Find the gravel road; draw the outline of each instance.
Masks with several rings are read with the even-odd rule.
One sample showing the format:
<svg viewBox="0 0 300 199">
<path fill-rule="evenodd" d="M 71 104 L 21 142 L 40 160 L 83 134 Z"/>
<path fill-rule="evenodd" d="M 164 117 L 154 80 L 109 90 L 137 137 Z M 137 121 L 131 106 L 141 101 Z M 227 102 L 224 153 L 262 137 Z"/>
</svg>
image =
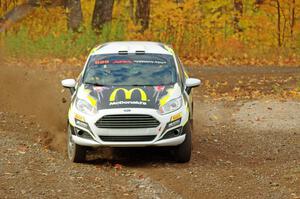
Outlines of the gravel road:
<svg viewBox="0 0 300 199">
<path fill-rule="evenodd" d="M 192 73 L 203 80 L 203 86 L 195 91 L 195 107 L 192 160 L 186 164 L 176 164 L 166 148 L 126 148 L 116 149 L 106 148 L 89 152 L 88 161 L 84 164 L 74 164 L 67 161 L 65 150 L 65 126 L 68 103 L 63 103 L 63 99 L 68 99 L 68 93 L 62 90 L 58 81 L 65 77 L 78 74 L 78 70 L 69 68 L 59 71 L 48 71 L 10 65 L 1 67 L 0 74 L 0 88 L 2 92 L 0 99 L 0 198 L 123 198 L 281 198 L 300 198 L 300 110 L 300 102 L 297 98 L 289 99 L 275 98 L 270 88 L 275 79 L 281 89 L 290 89 L 300 81 L 300 69 L 296 68 L 237 68 L 233 67 L 219 68 L 188 68 Z M 248 87 L 241 87 L 244 93 L 250 93 L 248 89 L 258 91 L 265 95 L 255 98 L 236 98 L 232 100 L 216 100 L 211 94 L 213 88 L 216 93 L 231 93 L 242 81 L 247 83 L 252 79 L 257 79 Z"/>
</svg>

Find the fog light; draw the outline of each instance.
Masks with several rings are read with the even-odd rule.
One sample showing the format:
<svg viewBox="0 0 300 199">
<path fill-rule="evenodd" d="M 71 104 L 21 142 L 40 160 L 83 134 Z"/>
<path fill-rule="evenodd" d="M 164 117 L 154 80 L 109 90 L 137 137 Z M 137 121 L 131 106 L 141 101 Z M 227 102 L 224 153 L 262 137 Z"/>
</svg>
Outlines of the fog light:
<svg viewBox="0 0 300 199">
<path fill-rule="evenodd" d="M 176 137 L 181 135 L 182 133 L 182 127 L 178 127 L 178 128 L 171 130 L 166 133 L 165 134 L 162 139 L 167 139 Z"/>
<path fill-rule="evenodd" d="M 179 119 L 168 123 L 166 128 L 168 128 L 166 129 L 174 127 L 180 124 L 181 122 L 181 118 Z"/>
<path fill-rule="evenodd" d="M 77 134 L 76 132 L 77 136 L 88 139 L 93 139 L 91 135 L 87 132 L 79 129 L 76 129 Z"/>
<path fill-rule="evenodd" d="M 86 129 L 90 128 L 89 127 L 87 123 L 76 119 L 75 120 L 76 125 L 80 126 Z"/>
</svg>

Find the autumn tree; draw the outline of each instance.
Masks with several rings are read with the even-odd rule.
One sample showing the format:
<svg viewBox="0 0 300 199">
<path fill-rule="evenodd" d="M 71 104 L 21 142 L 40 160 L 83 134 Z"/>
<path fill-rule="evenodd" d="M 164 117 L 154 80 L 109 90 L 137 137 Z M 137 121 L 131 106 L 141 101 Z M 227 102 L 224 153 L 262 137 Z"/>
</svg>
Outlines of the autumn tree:
<svg viewBox="0 0 300 199">
<path fill-rule="evenodd" d="M 136 18 L 136 22 L 141 25 L 142 29 L 141 28 L 141 32 L 144 32 L 147 28 L 148 30 L 149 25 L 150 11 L 150 0 L 137 0 L 136 15 L 135 13 Z"/>
<path fill-rule="evenodd" d="M 135 9 L 135 1 L 134 0 L 130 0 L 129 3 L 130 4 L 129 7 L 129 13 L 131 20 L 135 21 L 134 11 Z"/>
<path fill-rule="evenodd" d="M 81 3 L 80 0 L 67 0 L 67 13 L 68 25 L 68 29 L 75 31 L 78 31 L 81 25 L 82 19 L 83 18 L 82 15 Z"/>
<path fill-rule="evenodd" d="M 38 6 L 39 1 L 37 0 L 28 0 L 28 1 L 17 6 L 11 10 L 6 13 L 2 18 L 0 22 L 0 32 L 4 31 L 5 30 L 14 23 L 15 23 L 20 20 L 27 16 L 28 14 L 32 12 L 34 8 Z"/>
<path fill-rule="evenodd" d="M 113 10 L 114 0 L 96 0 L 93 14 L 92 21 L 92 26 L 95 31 L 100 31 L 105 23 L 110 22 L 112 19 L 112 14 Z"/>
<path fill-rule="evenodd" d="M 264 3 L 264 0 L 255 0 L 255 4 L 258 5 L 260 5 Z"/>
<path fill-rule="evenodd" d="M 243 14 L 243 4 L 242 0 L 234 0 L 234 4 L 235 14 L 233 21 L 234 23 L 234 28 L 235 32 L 241 32 L 242 30 L 240 26 L 239 25 L 240 19 Z"/>
<path fill-rule="evenodd" d="M 296 16 L 296 2 L 295 0 L 291 0 L 290 7 L 290 32 L 292 41 L 294 41 L 295 37 L 294 39 L 294 31 Z"/>
<path fill-rule="evenodd" d="M 65 0 L 51 0 L 47 1 L 35 0 L 28 0 L 23 3 L 15 7 L 4 15 L 0 21 L 0 32 L 4 31 L 5 30 L 11 26 L 13 24 L 21 20 L 27 16 L 31 13 L 32 13 L 34 9 L 41 6 L 46 7 L 51 7 L 64 6 L 65 4 Z"/>
<path fill-rule="evenodd" d="M 277 17 L 277 37 L 278 45 L 280 48 L 282 44 L 281 39 L 281 5 L 279 0 L 276 0 Z"/>
</svg>

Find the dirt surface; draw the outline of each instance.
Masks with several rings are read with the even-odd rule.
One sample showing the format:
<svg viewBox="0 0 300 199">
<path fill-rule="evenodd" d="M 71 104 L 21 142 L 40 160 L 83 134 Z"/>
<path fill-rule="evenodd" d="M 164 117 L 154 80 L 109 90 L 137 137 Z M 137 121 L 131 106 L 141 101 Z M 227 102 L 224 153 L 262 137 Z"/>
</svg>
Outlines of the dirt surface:
<svg viewBox="0 0 300 199">
<path fill-rule="evenodd" d="M 0 69 L 0 88 L 2 92 L 0 99 L 0 198 L 72 198 L 196 198 L 300 198 L 300 111 L 300 102 L 297 97 L 291 98 L 288 93 L 295 90 L 300 80 L 300 68 L 251 68 L 247 67 L 205 68 L 189 68 L 190 73 L 202 79 L 204 86 L 195 90 L 195 105 L 192 160 L 186 164 L 175 163 L 168 150 L 163 148 L 132 148 L 113 149 L 107 148 L 89 152 L 87 164 L 73 164 L 67 160 L 65 151 L 66 121 L 69 93 L 61 88 L 59 81 L 66 77 L 76 77 L 78 70 L 67 66 L 55 71 L 31 69 L 25 66 L 2 65 Z"/>
</svg>

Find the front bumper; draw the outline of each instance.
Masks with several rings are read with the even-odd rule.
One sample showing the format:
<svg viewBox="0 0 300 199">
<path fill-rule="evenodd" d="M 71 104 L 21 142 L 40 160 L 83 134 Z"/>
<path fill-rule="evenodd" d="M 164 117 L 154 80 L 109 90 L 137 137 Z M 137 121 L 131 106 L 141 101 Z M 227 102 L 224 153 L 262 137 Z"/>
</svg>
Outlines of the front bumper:
<svg viewBox="0 0 300 199">
<path fill-rule="evenodd" d="M 133 147 L 156 146 L 176 146 L 182 143 L 185 139 L 185 135 L 182 130 L 184 125 L 188 122 L 189 116 L 189 112 L 186 106 L 182 106 L 179 110 L 165 115 L 160 115 L 156 110 L 150 109 L 143 109 L 135 108 L 130 110 L 130 114 L 142 114 L 149 115 L 153 117 L 161 123 L 156 128 L 132 128 L 128 129 L 124 128 L 120 128 L 116 129 L 112 128 L 99 128 L 95 125 L 97 121 L 101 118 L 106 115 L 115 115 L 128 114 L 128 109 L 114 109 L 100 110 L 97 114 L 92 116 L 88 115 L 84 115 L 76 110 L 71 108 L 69 112 L 69 122 L 74 129 L 74 133 L 72 137 L 75 143 L 79 145 L 93 147 L 105 146 L 118 147 Z M 106 136 L 110 137 L 119 136 L 152 136 L 155 138 L 150 141 L 104 141 L 99 137 Z M 86 121 L 84 122 L 88 124 L 88 129 L 78 125 L 75 121 L 76 116 L 79 115 Z M 177 123 L 175 126 L 169 127 L 166 126 L 173 120 L 175 115 L 180 115 L 180 123 Z M 91 136 L 80 136 L 77 132 L 83 132 L 87 133 Z M 169 135 L 173 132 L 179 132 L 175 135 Z"/>
<path fill-rule="evenodd" d="M 72 135 L 72 138 L 75 143 L 79 145 L 93 147 L 107 146 L 114 147 L 137 147 L 156 146 L 176 146 L 182 143 L 185 139 L 185 134 L 172 138 L 170 138 L 156 141 L 146 142 L 101 142 L 103 141 L 98 142 L 94 140 L 83 138 L 80 137 L 75 135 Z"/>
</svg>

